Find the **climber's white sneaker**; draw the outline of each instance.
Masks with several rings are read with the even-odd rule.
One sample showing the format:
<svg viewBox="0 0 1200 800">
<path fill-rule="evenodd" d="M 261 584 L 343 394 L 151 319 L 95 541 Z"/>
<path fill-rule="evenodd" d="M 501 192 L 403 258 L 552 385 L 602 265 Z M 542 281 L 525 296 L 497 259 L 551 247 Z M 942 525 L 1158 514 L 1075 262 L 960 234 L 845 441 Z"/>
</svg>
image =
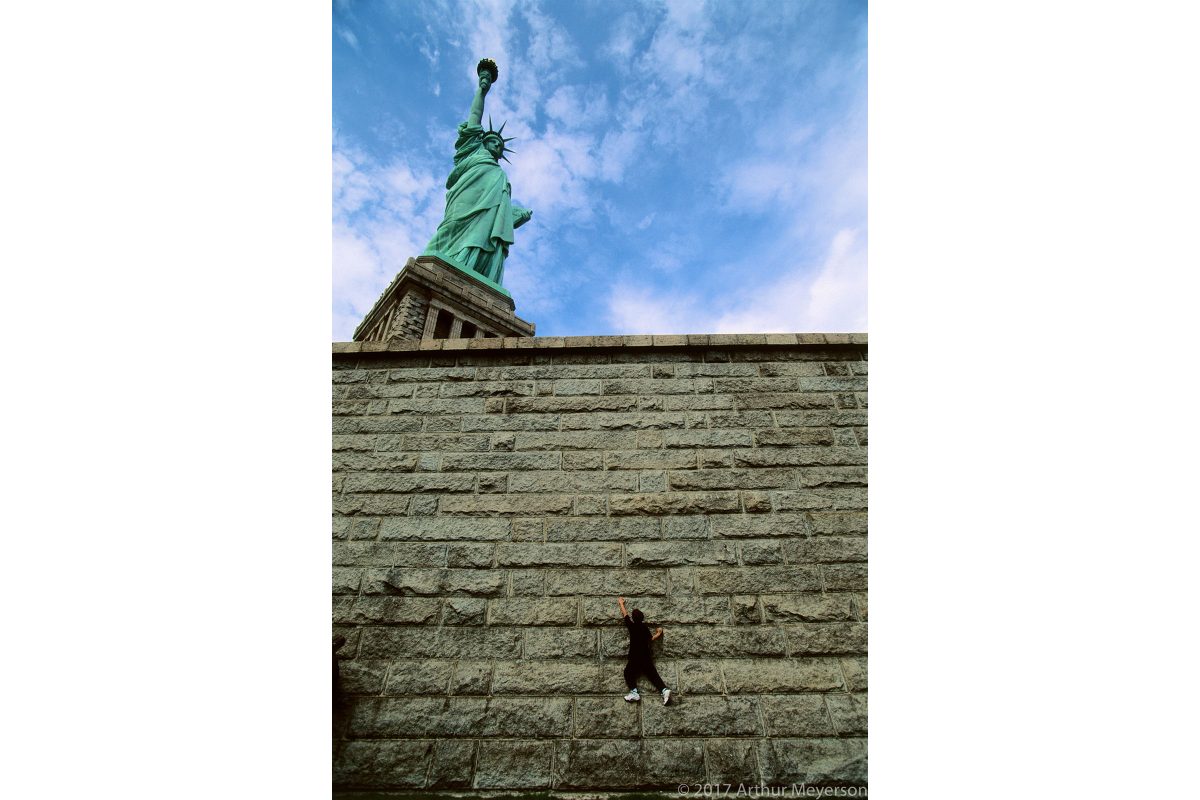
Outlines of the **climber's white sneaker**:
<svg viewBox="0 0 1200 800">
<path fill-rule="evenodd" d="M 662 694 L 663 704 L 666 705 L 669 703 L 671 692 L 668 688 L 664 688 L 661 693 Z"/>
<path fill-rule="evenodd" d="M 628 694 L 624 696 L 624 700 L 631 702 L 639 702 L 641 698 L 639 693 L 636 688 L 631 690 Z"/>
</svg>

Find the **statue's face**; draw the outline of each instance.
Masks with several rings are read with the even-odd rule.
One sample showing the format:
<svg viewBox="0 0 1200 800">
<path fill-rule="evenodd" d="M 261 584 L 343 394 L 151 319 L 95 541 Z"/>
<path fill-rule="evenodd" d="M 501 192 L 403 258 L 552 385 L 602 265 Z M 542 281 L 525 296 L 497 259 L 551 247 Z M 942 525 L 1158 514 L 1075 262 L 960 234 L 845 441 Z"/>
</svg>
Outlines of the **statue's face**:
<svg viewBox="0 0 1200 800">
<path fill-rule="evenodd" d="M 489 136 L 484 138 L 484 147 L 495 159 L 499 160 L 503 152 L 504 146 L 503 141 L 497 137 Z"/>
</svg>

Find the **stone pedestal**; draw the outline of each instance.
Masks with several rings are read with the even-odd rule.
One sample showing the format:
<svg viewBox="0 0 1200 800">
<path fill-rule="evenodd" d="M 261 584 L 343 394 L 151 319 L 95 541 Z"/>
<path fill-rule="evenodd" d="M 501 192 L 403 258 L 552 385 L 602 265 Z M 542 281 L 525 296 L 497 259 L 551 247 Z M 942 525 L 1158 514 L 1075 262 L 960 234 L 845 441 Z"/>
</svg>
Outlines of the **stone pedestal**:
<svg viewBox="0 0 1200 800">
<path fill-rule="evenodd" d="M 386 341 L 392 339 L 433 339 L 527 337 L 534 336 L 535 325 L 516 316 L 513 298 L 432 255 L 409 259 L 354 332 L 353 341 Z"/>
</svg>

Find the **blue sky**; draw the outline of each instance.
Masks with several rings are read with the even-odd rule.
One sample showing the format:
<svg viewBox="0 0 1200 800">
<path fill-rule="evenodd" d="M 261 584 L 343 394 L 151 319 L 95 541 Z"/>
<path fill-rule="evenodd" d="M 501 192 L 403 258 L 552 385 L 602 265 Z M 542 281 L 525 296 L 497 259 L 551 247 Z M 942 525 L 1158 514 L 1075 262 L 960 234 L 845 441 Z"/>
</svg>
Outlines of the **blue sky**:
<svg viewBox="0 0 1200 800">
<path fill-rule="evenodd" d="M 333 339 L 344 342 L 407 258 L 421 253 L 441 219 L 457 124 L 465 119 L 475 88 L 474 65 L 484 55 L 498 62 L 501 77 L 487 97 L 486 114 L 516 138 L 507 171 L 516 203 L 534 209 L 532 221 L 518 230 L 503 278 L 522 318 L 536 323 L 538 335 L 848 331 L 866 331 L 867 11 L 866 2 L 649 1 L 512 2 L 508 0 L 351 0 L 333 3 Z"/>
</svg>

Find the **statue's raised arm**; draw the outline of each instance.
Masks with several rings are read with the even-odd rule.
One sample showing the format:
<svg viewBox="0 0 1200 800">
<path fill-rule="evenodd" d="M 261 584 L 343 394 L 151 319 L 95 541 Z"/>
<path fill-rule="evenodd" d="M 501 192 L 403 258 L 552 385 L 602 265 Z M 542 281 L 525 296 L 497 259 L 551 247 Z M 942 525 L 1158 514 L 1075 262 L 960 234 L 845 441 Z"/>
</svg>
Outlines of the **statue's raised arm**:
<svg viewBox="0 0 1200 800">
<path fill-rule="evenodd" d="M 444 217 L 424 253 L 435 256 L 501 290 L 503 266 L 509 247 L 514 242 L 513 230 L 531 219 L 532 211 L 512 204 L 509 180 L 498 162 L 509 150 L 505 144 L 512 139 L 501 136 L 505 125 L 493 131 L 490 119 L 487 132 L 481 127 L 485 96 L 498 78 L 498 66 L 489 59 L 482 59 L 477 66 L 478 84 L 466 121 L 459 126 L 454 157 L 454 166 L 446 182 L 446 208 Z"/>
</svg>

